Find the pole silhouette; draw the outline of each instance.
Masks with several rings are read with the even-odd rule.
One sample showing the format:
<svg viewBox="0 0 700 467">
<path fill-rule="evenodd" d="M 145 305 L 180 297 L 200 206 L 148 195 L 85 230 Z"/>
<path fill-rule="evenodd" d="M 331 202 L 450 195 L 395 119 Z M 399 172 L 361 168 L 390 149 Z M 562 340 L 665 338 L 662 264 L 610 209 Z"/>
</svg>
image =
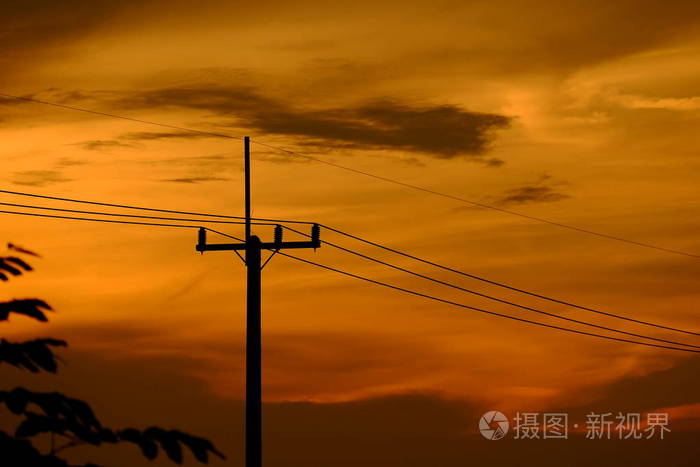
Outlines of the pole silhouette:
<svg viewBox="0 0 700 467">
<path fill-rule="evenodd" d="M 257 236 L 249 236 L 246 245 L 247 289 L 246 338 L 246 396 L 245 421 L 246 467 L 262 467 L 262 365 L 261 316 L 261 242 Z"/>
<path fill-rule="evenodd" d="M 245 263 L 247 270 L 246 334 L 246 348 L 245 367 L 246 373 L 245 406 L 245 443 L 246 467 L 262 467 L 262 370 L 261 287 L 261 242 L 257 236 L 251 236 L 251 188 L 250 141 L 249 137 L 244 137 L 245 205 Z"/>
<path fill-rule="evenodd" d="M 261 301 L 262 256 L 263 250 L 270 250 L 272 255 L 282 249 L 320 248 L 320 228 L 318 224 L 313 225 L 311 231 L 311 241 L 284 242 L 282 225 L 275 226 L 274 241 L 265 243 L 251 233 L 251 189 L 250 138 L 245 136 L 244 141 L 245 181 L 245 243 L 227 244 L 207 244 L 206 229 L 200 227 L 196 250 L 202 253 L 206 251 L 244 251 L 247 274 L 246 329 L 246 361 L 245 422 L 245 467 L 262 467 L 263 444 L 262 439 L 262 334 Z"/>
</svg>

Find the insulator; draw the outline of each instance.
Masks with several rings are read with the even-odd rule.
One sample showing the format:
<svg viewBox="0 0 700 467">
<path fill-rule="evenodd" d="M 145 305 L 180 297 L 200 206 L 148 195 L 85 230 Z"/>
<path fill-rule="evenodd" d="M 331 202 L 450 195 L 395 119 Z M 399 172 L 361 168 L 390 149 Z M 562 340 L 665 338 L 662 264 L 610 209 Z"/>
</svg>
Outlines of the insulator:
<svg viewBox="0 0 700 467">
<path fill-rule="evenodd" d="M 276 225 L 274 231 L 274 243 L 279 244 L 283 243 L 282 242 L 283 234 L 283 229 L 281 225 Z"/>
<path fill-rule="evenodd" d="M 320 226 L 317 224 L 313 224 L 311 234 L 311 239 L 316 248 L 321 245 L 320 244 Z"/>
</svg>

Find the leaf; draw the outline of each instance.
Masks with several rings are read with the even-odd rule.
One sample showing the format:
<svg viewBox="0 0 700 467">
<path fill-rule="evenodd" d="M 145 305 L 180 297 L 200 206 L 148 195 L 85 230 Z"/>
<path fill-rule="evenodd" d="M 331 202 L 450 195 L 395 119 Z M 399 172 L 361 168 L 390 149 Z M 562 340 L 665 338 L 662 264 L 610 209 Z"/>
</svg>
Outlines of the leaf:
<svg viewBox="0 0 700 467">
<path fill-rule="evenodd" d="M 4 260 L 9 263 L 12 263 L 28 272 L 33 270 L 33 269 L 30 265 L 20 258 L 12 256 L 10 257 L 5 257 Z"/>
<path fill-rule="evenodd" d="M 143 431 L 144 437 L 150 438 L 159 442 L 160 445 L 170 459 L 177 464 L 182 464 L 183 458 L 182 449 L 178 442 L 177 437 L 173 435 L 173 433 L 158 427 L 150 427 Z"/>
<path fill-rule="evenodd" d="M 40 256 L 39 254 L 19 246 L 12 243 L 8 243 L 7 245 L 8 249 L 15 251 L 19 253 L 25 254 L 37 257 L 41 257 Z"/>
<path fill-rule="evenodd" d="M 58 432 L 63 432 L 62 428 L 55 420 L 29 412 L 25 414 L 26 418 L 17 428 L 15 432 L 15 437 L 25 438 L 35 436 L 42 433 L 51 432 L 57 433 Z"/>
<path fill-rule="evenodd" d="M 118 432 L 117 435 L 121 440 L 133 443 L 139 446 L 143 454 L 147 459 L 152 460 L 156 458 L 158 453 L 158 445 L 151 439 L 146 438 L 139 430 L 132 428 L 128 428 Z"/>
<path fill-rule="evenodd" d="M 104 429 L 100 430 L 98 434 L 101 441 L 109 443 L 117 443 L 119 440 L 116 435 L 112 430 L 104 428 Z"/>
<path fill-rule="evenodd" d="M 86 443 L 95 444 L 100 444 L 107 435 L 103 433 L 103 428 L 88 404 L 78 399 L 69 398 L 57 392 L 45 393 L 29 391 L 23 388 L 17 388 L 7 392 L 0 392 L 0 401 L 4 401 L 10 410 L 17 414 L 24 414 L 28 417 L 42 416 L 60 424 L 60 430 L 72 433 Z M 43 415 L 39 414 L 29 415 L 34 413 L 27 410 L 29 403 L 41 408 Z"/>
<path fill-rule="evenodd" d="M 225 460 L 225 456 L 214 448 L 213 444 L 208 440 L 201 438 L 195 437 L 185 433 L 179 433 L 180 441 L 187 446 L 198 461 L 204 463 L 208 463 L 209 457 L 208 453 L 210 451 Z"/>
<path fill-rule="evenodd" d="M 54 433 L 66 436 L 70 435 L 71 438 L 76 439 L 84 443 L 97 446 L 102 443 L 99 434 L 73 419 L 62 417 L 54 417 L 26 411 L 24 414 L 27 419 L 21 423 L 17 429 L 16 434 L 17 437 L 31 437 L 43 433 Z"/>
<path fill-rule="evenodd" d="M 188 448 L 199 462 L 208 463 L 210 452 L 225 460 L 224 455 L 217 450 L 210 441 L 175 430 L 167 430 L 157 427 L 150 427 L 143 431 L 131 428 L 115 431 L 102 427 L 90 406 L 82 400 L 71 398 L 57 392 L 33 392 L 23 388 L 16 388 L 10 391 L 0 391 L 0 403 L 4 403 L 14 414 L 24 414 L 25 420 L 17 427 L 16 437 L 30 437 L 49 432 L 68 436 L 82 442 L 98 446 L 105 443 L 129 442 L 137 445 L 146 459 L 152 460 L 156 458 L 161 448 L 170 460 L 178 464 L 183 463 L 183 446 Z M 39 339 L 45 343 L 63 344 L 63 340 Z M 38 413 L 29 409 L 30 405 L 37 407 L 44 413 Z M 0 459 L 5 454 L 0 449 Z M 29 463 L 32 467 L 36 464 Z"/>
<path fill-rule="evenodd" d="M 2 257 L 0 257 L 0 269 L 1 269 L 8 272 L 12 275 L 14 276 L 18 276 L 22 274 L 22 271 L 9 263 L 6 258 Z"/>
<path fill-rule="evenodd" d="M 0 340 L 0 362 L 4 362 L 19 368 L 23 368 L 33 372 L 38 372 L 42 369 L 51 372 L 56 372 L 57 368 L 56 358 L 50 348 L 52 346 L 67 346 L 67 342 L 60 340 L 47 338 L 45 339 L 37 339 L 21 343 L 10 343 L 4 339 Z"/>
<path fill-rule="evenodd" d="M 170 459 L 179 464 L 183 461 L 182 450 L 182 445 L 188 447 L 196 459 L 200 462 L 207 463 L 209 459 L 209 452 L 214 454 L 223 459 L 226 457 L 214 447 L 212 443 L 208 440 L 190 435 L 177 430 L 167 430 L 157 427 L 151 427 L 143 431 L 143 435 L 157 440 L 161 445 Z"/>
<path fill-rule="evenodd" d="M 3 339 L 0 342 L 0 362 L 4 361 L 18 368 L 24 368 L 34 372 L 38 372 L 39 368 L 33 364 L 31 360 L 28 356 L 18 344 L 12 344 Z"/>
<path fill-rule="evenodd" d="M 4 400 L 5 404 L 12 413 L 16 414 L 20 414 L 24 412 L 29 401 L 30 392 L 23 388 L 16 388 L 9 392 L 4 394 Z"/>
<path fill-rule="evenodd" d="M 21 314 L 35 319 L 42 322 L 49 321 L 43 310 L 49 311 L 53 311 L 52 307 L 42 300 L 38 299 L 16 299 L 9 302 L 0 303 L 0 322 L 8 319 L 10 313 Z"/>
<path fill-rule="evenodd" d="M 85 402 L 78 399 L 67 398 L 67 397 L 61 395 L 71 413 L 85 426 L 98 430 L 102 430 L 102 425 L 97 419 L 91 407 Z"/>
<path fill-rule="evenodd" d="M 143 454 L 147 459 L 152 460 L 156 458 L 158 454 L 158 445 L 152 440 L 147 439 L 143 439 L 138 444 L 141 449 Z"/>
<path fill-rule="evenodd" d="M 133 428 L 127 428 L 117 432 L 117 436 L 122 440 L 137 444 L 141 441 L 142 436 L 140 431 Z"/>
</svg>

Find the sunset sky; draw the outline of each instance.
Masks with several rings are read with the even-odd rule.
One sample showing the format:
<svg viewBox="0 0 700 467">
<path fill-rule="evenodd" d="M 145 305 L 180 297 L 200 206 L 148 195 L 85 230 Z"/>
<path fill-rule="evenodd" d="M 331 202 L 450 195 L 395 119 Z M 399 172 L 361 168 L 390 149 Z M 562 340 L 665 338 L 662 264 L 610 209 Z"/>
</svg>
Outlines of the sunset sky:
<svg viewBox="0 0 700 467">
<path fill-rule="evenodd" d="M 0 92 L 172 125 L 243 137 L 483 204 L 694 255 L 700 254 L 700 131 L 700 3 L 696 1 L 466 1 L 369 2 L 239 1 L 6 1 L 0 19 Z M 264 270 L 263 295 L 266 461 L 268 466 L 464 466 L 488 455 L 490 465 L 554 465 L 567 455 L 567 465 L 624 465 L 627 460 L 685 466 L 700 434 L 700 359 L 692 354 L 625 344 L 539 328 L 403 294 L 277 256 Z M 241 465 L 246 271 L 233 252 L 195 253 L 195 229 L 105 224 L 2 214 L 3 239 L 42 252 L 34 273 L 3 285 L 3 297 L 41 297 L 57 310 L 47 325 L 16 317 L 3 325 L 3 336 L 14 339 L 50 336 L 69 340 L 58 375 L 19 375 L 15 369 L 1 368 L 4 384 L 57 389 L 91 402 L 108 425 L 172 426 L 211 438 L 230 460 L 211 465 Z M 603 311 L 700 332 L 700 261 L 696 258 L 618 242 L 403 187 L 253 144 L 253 214 L 258 217 L 318 222 L 469 273 Z M 239 216 L 243 214 L 242 142 L 0 97 L 1 190 L 123 204 Z M 565 442 L 487 441 L 477 433 L 478 417 L 487 410 L 515 412 L 671 412 L 671 437 L 663 441 L 594 442 L 579 438 Z M 449 273 L 322 230 L 322 239 L 463 287 L 569 317 L 646 335 L 700 345 L 700 339 L 574 310 Z M 595 332 L 434 284 L 324 246 L 293 253 L 313 261 L 442 298 L 519 317 Z M 0 194 L 0 202 L 121 213 L 127 211 Z M 140 466 L 136 450 L 125 447 L 117 455 L 77 449 L 74 457 Z M 242 226 L 198 222 L 194 223 L 242 237 Z M 270 227 L 255 227 L 255 233 L 271 242 Z"/>
</svg>

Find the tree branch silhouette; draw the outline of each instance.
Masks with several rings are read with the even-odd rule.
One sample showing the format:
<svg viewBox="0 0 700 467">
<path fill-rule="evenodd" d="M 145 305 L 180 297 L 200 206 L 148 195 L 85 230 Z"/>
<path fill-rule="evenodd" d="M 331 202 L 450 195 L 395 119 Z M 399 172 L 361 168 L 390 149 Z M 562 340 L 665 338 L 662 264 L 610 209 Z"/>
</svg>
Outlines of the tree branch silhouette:
<svg viewBox="0 0 700 467">
<path fill-rule="evenodd" d="M 58 392 L 34 392 L 22 387 L 0 391 L 0 406 L 23 418 L 12 435 L 0 430 L 0 464 L 10 467 L 19 466 L 46 467 L 100 467 L 95 464 L 75 465 L 58 456 L 73 447 L 83 445 L 99 447 L 124 443 L 136 445 L 145 458 L 153 460 L 162 452 L 170 460 L 179 465 L 184 461 L 184 449 L 188 450 L 196 460 L 202 463 L 208 463 L 212 455 L 224 459 L 226 458 L 209 440 L 191 435 L 175 429 L 168 430 L 154 426 L 143 429 L 131 428 L 115 429 L 104 427 L 88 404 L 80 399 L 71 398 Z M 10 342 L 3 338 L 0 342 L 0 362 L 34 373 L 45 372 L 56 373 L 58 369 L 57 357 L 54 353 L 54 348 L 68 346 L 66 341 L 50 338 L 42 338 L 21 342 Z M 44 301 L 36 298 L 28 298 L 0 302 L 0 321 L 7 321 L 12 313 L 25 316 L 41 322 L 48 322 L 47 311 L 53 311 L 52 307 Z M 5 281 L 33 270 L 32 266 L 17 256 L 1 256 L 0 261 L 0 280 Z M 48 453 L 42 453 L 34 444 L 36 437 L 47 434 L 52 437 L 51 447 Z M 40 257 L 37 253 L 8 243 L 8 249 L 21 254 Z M 57 435 L 66 441 L 57 447 L 53 439 Z"/>
</svg>

